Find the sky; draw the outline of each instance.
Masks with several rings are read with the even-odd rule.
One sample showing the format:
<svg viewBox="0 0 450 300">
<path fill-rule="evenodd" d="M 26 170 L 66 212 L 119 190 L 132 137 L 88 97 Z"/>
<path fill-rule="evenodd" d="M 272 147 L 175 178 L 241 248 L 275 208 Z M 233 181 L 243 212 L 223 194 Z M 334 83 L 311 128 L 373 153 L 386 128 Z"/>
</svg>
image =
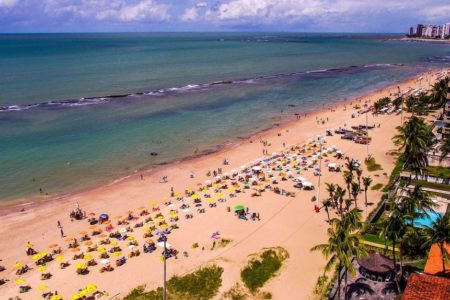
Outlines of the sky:
<svg viewBox="0 0 450 300">
<path fill-rule="evenodd" d="M 439 24 L 450 22 L 450 1 L 437 0 L 284 0 L 0 0 L 0 32 L 6 33 L 19 32 L 103 32 L 131 31 L 136 32 L 193 31 L 252 31 L 333 32 L 390 32 L 405 33 L 409 27 L 418 23 Z"/>
</svg>

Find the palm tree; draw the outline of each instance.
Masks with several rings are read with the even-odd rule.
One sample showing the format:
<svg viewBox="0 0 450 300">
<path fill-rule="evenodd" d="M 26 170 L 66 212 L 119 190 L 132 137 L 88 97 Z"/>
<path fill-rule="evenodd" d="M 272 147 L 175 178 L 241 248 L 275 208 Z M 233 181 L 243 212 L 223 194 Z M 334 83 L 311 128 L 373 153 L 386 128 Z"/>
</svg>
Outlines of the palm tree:
<svg viewBox="0 0 450 300">
<path fill-rule="evenodd" d="M 334 195 L 334 199 L 337 204 L 338 202 L 338 210 L 340 215 L 342 215 L 343 212 L 342 207 L 344 201 L 345 193 L 346 193 L 345 189 L 338 185 L 337 184 L 336 189 Z"/>
<path fill-rule="evenodd" d="M 434 210 L 437 205 L 431 200 L 430 193 L 423 190 L 420 185 L 416 185 L 413 189 L 406 189 L 406 196 L 401 198 L 401 204 L 402 208 L 405 213 L 405 218 L 409 219 L 413 228 L 414 226 L 414 219 L 421 216 L 425 216 L 427 214 L 426 211 Z"/>
<path fill-rule="evenodd" d="M 445 248 L 445 244 L 450 242 L 450 215 L 446 214 L 437 219 L 433 223 L 431 227 L 425 227 L 425 231 L 428 238 L 426 243 L 430 248 L 434 244 L 438 244 L 441 251 L 442 259 L 442 263 L 443 275 L 446 271 L 445 266 L 445 262 L 450 260 L 450 255 Z"/>
<path fill-rule="evenodd" d="M 403 150 L 403 157 L 405 161 L 405 167 L 412 171 L 414 171 L 417 176 L 428 164 L 427 153 L 432 144 L 432 134 L 430 126 L 427 125 L 423 119 L 413 116 L 402 126 L 398 126 L 397 129 L 399 133 L 394 137 L 394 141 L 400 144 L 400 150 Z"/>
<path fill-rule="evenodd" d="M 361 180 L 362 172 L 363 172 L 361 168 L 357 168 L 356 171 L 356 173 L 358 181 L 359 186 L 359 190 L 361 190 Z"/>
<path fill-rule="evenodd" d="M 368 189 L 371 184 L 372 184 L 372 180 L 371 177 L 364 177 L 362 178 L 364 187 L 365 195 L 365 204 L 366 208 L 368 206 L 367 197 Z"/>
<path fill-rule="evenodd" d="M 443 136 L 443 137 L 439 146 L 440 155 L 440 159 L 439 161 L 441 162 L 446 158 L 449 153 L 450 155 L 450 139 L 447 135 Z"/>
<path fill-rule="evenodd" d="M 335 199 L 334 198 L 334 194 L 336 189 L 336 185 L 332 183 L 325 183 L 327 192 L 328 192 L 331 200 Z M 335 206 L 337 207 L 337 202 L 335 202 Z"/>
<path fill-rule="evenodd" d="M 445 104 L 447 100 L 448 81 L 448 77 L 446 78 L 441 80 L 435 83 L 434 82 L 433 88 L 432 95 L 433 105 L 434 103 L 436 107 L 444 107 L 444 111 L 445 109 Z"/>
<path fill-rule="evenodd" d="M 348 171 L 345 171 L 343 175 L 344 176 L 344 180 L 346 184 L 349 197 L 351 194 L 351 192 L 350 187 L 354 177 L 352 172 Z"/>
<path fill-rule="evenodd" d="M 380 232 L 380 237 L 386 240 L 392 241 L 392 251 L 394 266 L 396 266 L 396 260 L 395 249 L 397 244 L 402 238 L 406 232 L 407 226 L 404 217 L 404 213 L 401 208 L 401 207 L 396 204 L 393 204 L 394 206 L 388 218 L 385 219 L 382 223 L 382 229 Z M 400 266 L 402 266 L 402 257 L 400 251 Z M 396 278 L 397 288 L 399 288 L 398 283 Z"/>
<path fill-rule="evenodd" d="M 340 299 L 341 282 L 340 273 L 343 268 L 347 269 L 353 276 L 356 272 L 352 263 L 352 257 L 356 257 L 358 258 L 367 254 L 361 241 L 361 236 L 357 230 L 361 227 L 361 214 L 357 211 L 352 211 L 343 215 L 341 219 L 336 218 L 332 219 L 328 232 L 328 239 L 327 243 L 314 246 L 310 251 L 321 251 L 323 255 L 328 261 L 325 267 L 325 273 L 337 265 L 338 275 L 338 299 Z M 347 271 L 345 274 L 345 293 L 347 289 Z"/>
<path fill-rule="evenodd" d="M 358 208 L 357 203 L 357 198 L 360 191 L 360 187 L 358 183 L 356 182 L 352 182 L 351 185 L 351 195 L 353 196 L 355 204 L 355 208 Z"/>
<path fill-rule="evenodd" d="M 328 219 L 328 223 L 330 223 L 329 207 L 332 205 L 332 198 L 327 198 L 329 199 L 324 199 L 322 202 L 323 205 L 326 211 Z"/>
</svg>

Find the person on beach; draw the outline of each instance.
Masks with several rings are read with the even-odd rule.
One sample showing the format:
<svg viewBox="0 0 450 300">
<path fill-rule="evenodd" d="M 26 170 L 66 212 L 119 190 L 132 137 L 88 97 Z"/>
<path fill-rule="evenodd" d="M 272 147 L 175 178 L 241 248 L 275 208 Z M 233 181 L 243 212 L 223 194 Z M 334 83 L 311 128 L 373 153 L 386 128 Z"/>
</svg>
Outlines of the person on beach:
<svg viewBox="0 0 450 300">
<path fill-rule="evenodd" d="M 140 174 L 141 181 L 142 180 L 144 180 L 143 174 Z"/>
<path fill-rule="evenodd" d="M 61 238 L 63 238 L 64 237 L 64 233 L 63 228 L 59 220 L 58 219 L 57 225 L 60 230 Z"/>
</svg>

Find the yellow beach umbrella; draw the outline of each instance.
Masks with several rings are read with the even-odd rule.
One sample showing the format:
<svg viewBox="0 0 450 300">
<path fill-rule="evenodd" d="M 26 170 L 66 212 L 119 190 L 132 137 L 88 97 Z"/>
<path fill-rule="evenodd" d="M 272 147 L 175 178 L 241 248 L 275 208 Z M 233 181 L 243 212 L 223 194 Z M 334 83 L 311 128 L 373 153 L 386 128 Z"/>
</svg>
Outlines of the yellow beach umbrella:
<svg viewBox="0 0 450 300">
<path fill-rule="evenodd" d="M 58 244 L 52 244 L 48 247 L 50 248 L 54 248 L 58 246 Z"/>
<path fill-rule="evenodd" d="M 41 253 L 38 253 L 34 255 L 32 257 L 33 260 L 38 260 L 42 258 L 43 257 Z"/>
<path fill-rule="evenodd" d="M 14 281 L 14 282 L 18 284 L 22 284 L 26 282 L 25 281 L 24 278 L 19 278 Z"/>
<path fill-rule="evenodd" d="M 72 295 L 71 300 L 78 300 L 83 297 L 80 293 L 79 293 Z"/>
<path fill-rule="evenodd" d="M 113 255 L 116 256 L 120 256 L 121 254 L 121 253 L 119 250 L 118 252 L 114 252 Z"/>
<path fill-rule="evenodd" d="M 194 194 L 190 197 L 193 199 L 198 199 L 201 197 L 199 195 L 195 193 L 196 194 Z"/>
<path fill-rule="evenodd" d="M 81 269 L 86 268 L 86 264 L 82 263 L 77 263 L 75 267 L 77 268 L 75 269 Z"/>
<path fill-rule="evenodd" d="M 220 193 L 216 193 L 215 196 L 218 197 L 222 197 L 223 195 L 223 193 L 219 192 Z"/>
<path fill-rule="evenodd" d="M 88 284 L 85 289 L 91 293 L 95 292 L 98 289 L 96 285 L 92 284 Z"/>
<path fill-rule="evenodd" d="M 102 253 L 106 252 L 106 249 L 104 247 L 101 247 L 96 250 L 100 253 Z"/>
<path fill-rule="evenodd" d="M 22 268 L 24 265 L 21 263 L 17 262 L 12 266 L 17 269 L 18 268 Z"/>
<path fill-rule="evenodd" d="M 227 192 L 228 191 L 229 193 L 233 193 L 236 191 L 232 188 L 228 188 Z"/>
<path fill-rule="evenodd" d="M 65 257 L 61 255 L 58 256 L 54 259 L 59 262 L 65 259 Z"/>
<path fill-rule="evenodd" d="M 40 285 L 38 288 L 38 290 L 43 291 L 49 288 L 48 286 L 43 284 L 44 285 Z"/>
<path fill-rule="evenodd" d="M 164 216 L 161 215 L 156 218 L 158 220 L 164 220 Z"/>
<path fill-rule="evenodd" d="M 78 248 L 74 248 L 70 251 L 74 252 L 78 252 L 81 250 Z"/>
<path fill-rule="evenodd" d="M 49 299 L 52 300 L 61 300 L 62 298 L 62 296 L 60 295 L 54 295 Z"/>
<path fill-rule="evenodd" d="M 171 210 L 169 213 L 169 215 L 173 216 L 177 215 L 177 211 Z"/>
<path fill-rule="evenodd" d="M 149 201 L 149 205 L 153 207 L 156 207 L 157 205 L 156 201 L 151 201 L 150 203 Z"/>
<path fill-rule="evenodd" d="M 207 198 L 206 200 L 210 203 L 214 203 L 216 201 L 212 198 Z"/>
<path fill-rule="evenodd" d="M 126 240 L 131 241 L 135 240 L 135 237 L 131 236 L 128 236 Z"/>
<path fill-rule="evenodd" d="M 32 248 L 34 245 L 30 243 L 27 243 L 26 246 L 28 248 Z"/>
<path fill-rule="evenodd" d="M 118 242 L 117 241 L 113 241 L 109 244 L 112 246 L 117 246 L 118 244 Z"/>
<path fill-rule="evenodd" d="M 47 267 L 45 266 L 39 266 L 37 269 L 37 271 L 42 272 L 47 270 Z"/>
<path fill-rule="evenodd" d="M 94 257 L 90 254 L 85 254 L 83 258 L 83 259 L 88 260 L 90 260 Z"/>
<path fill-rule="evenodd" d="M 159 227 L 163 229 L 168 228 L 168 225 L 165 223 L 164 223 L 159 226 Z"/>
</svg>

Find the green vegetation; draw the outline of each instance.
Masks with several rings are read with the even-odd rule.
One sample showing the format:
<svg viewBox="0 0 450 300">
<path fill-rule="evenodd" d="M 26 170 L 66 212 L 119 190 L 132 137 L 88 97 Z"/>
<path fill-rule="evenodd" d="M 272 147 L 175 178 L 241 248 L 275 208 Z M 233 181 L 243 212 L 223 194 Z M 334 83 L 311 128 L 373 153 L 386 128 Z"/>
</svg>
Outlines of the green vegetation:
<svg viewBox="0 0 450 300">
<path fill-rule="evenodd" d="M 378 183 L 371 187 L 371 190 L 380 190 L 383 186 L 383 184 L 379 183 Z"/>
<path fill-rule="evenodd" d="M 383 170 L 380 164 L 376 163 L 375 158 L 373 157 L 369 158 L 371 159 L 365 160 L 365 162 L 366 166 L 369 172 L 375 172 L 373 171 Z"/>
<path fill-rule="evenodd" d="M 248 294 L 242 286 L 238 283 L 237 283 L 227 291 L 223 293 L 222 298 L 223 299 L 239 300 L 243 300 L 248 299 Z"/>
<path fill-rule="evenodd" d="M 225 247 L 233 241 L 230 239 L 228 239 L 222 238 L 217 244 L 216 248 L 223 248 Z"/>
<path fill-rule="evenodd" d="M 265 249 L 262 253 L 255 256 L 250 259 L 248 263 L 241 272 L 241 278 L 247 288 L 253 293 L 257 292 L 268 280 L 277 275 L 277 273 L 282 266 L 284 261 L 289 257 L 288 253 L 284 248 L 279 247 L 275 248 Z"/>
<path fill-rule="evenodd" d="M 418 270 L 423 271 L 425 267 L 426 262 L 425 258 L 424 260 L 421 260 L 413 263 L 407 264 L 407 265 L 412 267 Z"/>
<path fill-rule="evenodd" d="M 434 167 L 428 166 L 426 171 L 428 174 L 429 175 L 442 178 L 449 179 L 450 177 L 450 168 L 443 167 L 439 166 L 440 167 Z"/>
<path fill-rule="evenodd" d="M 191 247 L 194 249 L 199 247 L 199 245 L 196 241 L 196 243 L 193 243 Z"/>
<path fill-rule="evenodd" d="M 204 300 L 211 299 L 217 294 L 219 289 L 222 284 L 222 278 L 223 268 L 215 265 L 211 265 L 200 269 L 192 273 L 182 276 L 173 276 L 167 283 L 167 299 L 172 300 L 178 299 L 189 300 Z M 162 297 L 162 288 L 160 287 L 155 290 L 147 292 L 145 290 L 145 286 L 139 286 L 130 292 L 123 300 L 160 300 Z"/>
<path fill-rule="evenodd" d="M 337 278 L 337 271 L 335 271 L 330 279 L 325 275 L 319 276 L 318 281 L 317 279 L 316 285 L 314 289 L 314 295 L 316 295 L 318 299 L 327 299 L 329 294 L 331 291 L 333 287 L 333 285 Z"/>
<path fill-rule="evenodd" d="M 387 241 L 381 238 L 377 235 L 376 234 L 366 233 L 363 238 L 367 241 L 370 242 L 383 245 L 388 244 L 386 245 L 391 246 L 392 244 L 392 242 L 391 241 Z"/>
</svg>

